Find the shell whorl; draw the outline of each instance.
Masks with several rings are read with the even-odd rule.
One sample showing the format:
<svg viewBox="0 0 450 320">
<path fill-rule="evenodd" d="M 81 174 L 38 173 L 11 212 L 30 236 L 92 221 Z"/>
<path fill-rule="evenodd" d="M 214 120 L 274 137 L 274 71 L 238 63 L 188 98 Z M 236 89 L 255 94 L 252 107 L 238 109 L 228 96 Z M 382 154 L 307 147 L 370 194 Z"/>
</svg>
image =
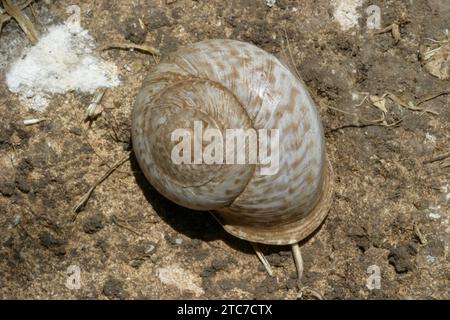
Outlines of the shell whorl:
<svg viewBox="0 0 450 320">
<path fill-rule="evenodd" d="M 162 194 L 179 205 L 200 210 L 212 210 L 227 231 L 240 238 L 256 242 L 271 244 L 291 244 L 301 240 L 313 232 L 324 219 L 331 204 L 332 192 L 332 171 L 326 158 L 322 124 L 317 110 L 301 80 L 274 56 L 250 44 L 232 40 L 207 40 L 179 49 L 154 68 L 145 80 L 136 100 L 132 117 L 132 131 L 133 147 L 140 166 L 150 183 Z M 255 129 L 279 129 L 279 171 L 273 175 L 261 175 L 257 165 L 241 164 L 228 165 L 186 164 L 176 165 L 171 162 L 170 153 L 174 145 L 169 134 L 178 128 L 193 128 L 193 121 L 201 121 L 205 128 L 217 128 L 223 132 L 230 128 Z"/>
</svg>

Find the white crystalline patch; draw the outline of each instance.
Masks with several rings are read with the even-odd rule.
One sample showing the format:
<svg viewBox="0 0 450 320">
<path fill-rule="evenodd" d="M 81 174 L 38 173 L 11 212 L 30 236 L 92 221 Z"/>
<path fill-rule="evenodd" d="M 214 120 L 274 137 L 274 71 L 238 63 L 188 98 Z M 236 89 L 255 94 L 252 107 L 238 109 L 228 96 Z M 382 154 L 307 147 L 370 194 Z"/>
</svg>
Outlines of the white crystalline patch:
<svg viewBox="0 0 450 320">
<path fill-rule="evenodd" d="M 358 20 L 360 16 L 358 12 L 358 8 L 362 6 L 364 0 L 333 0 L 334 8 L 334 17 L 338 22 L 343 30 L 348 30 L 358 25 Z"/>
<path fill-rule="evenodd" d="M 435 206 L 437 207 L 430 206 L 427 211 L 428 211 L 428 216 L 432 219 L 436 220 L 441 218 L 440 211 L 441 207 L 439 206 Z"/>
<path fill-rule="evenodd" d="M 450 184 L 443 185 L 440 189 L 442 193 L 442 203 L 444 206 L 447 205 L 450 201 Z"/>
<path fill-rule="evenodd" d="M 431 143 L 434 144 L 436 143 L 436 137 L 431 134 L 430 134 L 427 132 L 425 137 L 426 141 Z"/>
<path fill-rule="evenodd" d="M 272 7 L 276 4 L 276 0 L 266 0 L 266 5 L 271 8 Z"/>
<path fill-rule="evenodd" d="M 157 272 L 159 278 L 162 283 L 168 285 L 177 287 L 181 291 L 188 291 L 192 292 L 197 296 L 204 295 L 204 290 L 197 284 L 200 283 L 200 278 L 176 265 L 172 265 L 164 268 L 159 268 Z"/>
<path fill-rule="evenodd" d="M 6 82 L 10 91 L 18 93 L 23 101 L 31 108 L 37 110 L 42 110 L 46 108 L 51 94 L 61 94 L 71 91 L 76 91 L 88 93 L 93 93 L 98 87 L 113 87 L 120 84 L 117 68 L 114 64 L 105 61 L 93 54 L 95 43 L 93 38 L 82 28 L 71 28 L 65 25 L 57 25 L 49 28 L 48 33 L 43 36 L 35 46 L 25 49 L 20 58 L 14 62 L 6 76 Z"/>
</svg>

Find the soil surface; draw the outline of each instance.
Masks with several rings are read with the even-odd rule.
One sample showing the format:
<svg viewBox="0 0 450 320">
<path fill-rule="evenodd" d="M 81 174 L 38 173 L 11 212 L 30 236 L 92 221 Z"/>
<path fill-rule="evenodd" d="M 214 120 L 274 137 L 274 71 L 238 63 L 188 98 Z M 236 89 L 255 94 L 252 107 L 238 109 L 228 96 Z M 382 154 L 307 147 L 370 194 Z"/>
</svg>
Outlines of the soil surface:
<svg viewBox="0 0 450 320">
<path fill-rule="evenodd" d="M 138 50 L 108 50 L 97 53 L 120 68 L 121 85 L 107 91 L 101 103 L 104 112 L 93 121 L 85 121 L 85 110 L 93 96 L 74 92 L 53 97 L 48 108 L 41 112 L 30 111 L 6 86 L 5 77 L 8 67 L 30 43 L 14 20 L 5 23 L 0 38 L 0 298 L 87 299 L 212 299 L 216 298 L 313 299 L 319 294 L 328 299 L 450 299 L 449 232 L 450 164 L 448 159 L 432 159 L 450 152 L 450 95 L 444 94 L 417 105 L 422 99 L 448 90 L 450 82 L 432 75 L 423 60 L 423 50 L 446 44 L 450 27 L 450 10 L 446 0 L 391 1 L 387 0 L 360 1 L 355 25 L 347 29 L 342 27 L 336 14 L 336 3 L 353 3 L 357 1 L 299 0 L 278 0 L 271 8 L 263 0 L 88 1 L 38 1 L 23 11 L 42 33 L 47 26 L 67 20 L 66 7 L 75 4 L 81 8 L 81 25 L 90 32 L 100 46 L 117 41 L 151 45 L 164 55 L 183 45 L 210 38 L 230 38 L 248 41 L 276 55 L 289 51 L 290 62 L 299 70 L 320 110 L 325 130 L 328 153 L 335 172 L 335 198 L 328 217 L 319 230 L 301 244 L 305 268 L 300 291 L 296 286 L 295 268 L 289 247 L 263 246 L 263 250 L 274 269 L 274 278 L 267 275 L 249 244 L 227 234 L 211 215 L 178 207 L 162 197 L 146 182 L 132 154 L 130 140 L 130 114 L 136 94 L 144 77 L 158 60 Z M 73 208 L 94 183 L 115 163 L 131 152 L 132 157 L 96 188 L 83 210 L 74 218 Z M 381 9 L 381 27 L 397 24 L 399 33 L 388 32 L 377 34 L 367 28 L 367 7 L 373 4 Z M 23 119 L 46 118 L 44 122 L 30 126 L 23 126 Z M 383 103 L 374 103 L 368 95 L 384 97 Z"/>
</svg>

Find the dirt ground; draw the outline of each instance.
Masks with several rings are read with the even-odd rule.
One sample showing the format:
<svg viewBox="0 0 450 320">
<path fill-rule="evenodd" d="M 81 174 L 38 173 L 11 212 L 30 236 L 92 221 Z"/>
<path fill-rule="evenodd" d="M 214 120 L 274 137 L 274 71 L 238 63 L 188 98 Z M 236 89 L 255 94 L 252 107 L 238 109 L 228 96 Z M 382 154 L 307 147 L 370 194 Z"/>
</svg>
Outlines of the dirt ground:
<svg viewBox="0 0 450 320">
<path fill-rule="evenodd" d="M 54 97 L 44 112 L 30 111 L 4 83 L 9 64 L 30 44 L 16 22 L 6 22 L 0 36 L 0 159 L 0 297 L 8 299 L 179 299 L 183 298 L 202 299 L 314 299 L 311 289 L 328 299 L 450 299 L 449 231 L 450 165 L 448 159 L 432 159 L 450 152 L 450 95 L 444 94 L 417 105 L 423 99 L 449 90 L 449 79 L 440 79 L 430 73 L 423 59 L 423 51 L 446 43 L 450 21 L 450 8 L 446 0 L 389 1 L 385 0 L 361 1 L 356 26 L 346 30 L 339 23 L 332 0 L 279 0 L 270 8 L 264 0 L 88 1 L 56 1 L 37 1 L 34 5 L 35 18 L 29 7 L 24 11 L 41 31 L 51 24 L 61 23 L 67 19 L 66 7 L 75 4 L 81 7 L 81 25 L 92 34 L 99 46 L 115 41 L 142 43 L 158 48 L 163 55 L 183 45 L 210 38 L 233 38 L 251 42 L 272 53 L 279 54 L 288 37 L 292 59 L 308 86 L 320 111 L 325 129 L 327 149 L 336 174 L 335 198 L 327 219 L 318 231 L 302 243 L 305 270 L 300 291 L 296 288 L 295 269 L 289 247 L 262 247 L 274 269 L 275 278 L 267 275 L 248 243 L 228 235 L 211 215 L 181 208 L 164 199 L 146 182 L 133 157 L 96 188 L 83 211 L 73 220 L 73 207 L 103 173 L 114 163 L 130 152 L 130 112 L 141 81 L 156 62 L 152 56 L 137 51 L 109 50 L 97 54 L 119 67 L 121 86 L 107 91 L 102 101 L 104 112 L 93 122 L 85 122 L 85 110 L 93 95 L 72 92 Z M 366 8 L 372 4 L 380 7 L 382 28 L 397 23 L 400 32 L 376 34 L 366 26 Z M 23 126 L 23 119 L 43 117 L 48 120 L 32 126 Z M 377 108 L 368 95 L 382 97 L 390 93 Z M 380 271 L 380 286 L 366 286 L 375 283 L 371 270 Z M 75 277 L 82 281 L 78 287 L 67 285 Z M 392 96 L 416 107 L 401 106 Z M 373 122 L 384 115 L 385 122 Z"/>
</svg>

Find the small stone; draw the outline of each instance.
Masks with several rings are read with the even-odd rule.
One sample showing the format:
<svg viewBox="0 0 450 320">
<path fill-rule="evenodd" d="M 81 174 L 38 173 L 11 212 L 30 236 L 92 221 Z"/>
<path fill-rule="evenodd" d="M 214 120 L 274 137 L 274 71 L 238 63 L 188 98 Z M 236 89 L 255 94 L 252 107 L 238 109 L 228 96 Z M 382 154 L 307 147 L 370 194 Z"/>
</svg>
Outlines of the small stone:
<svg viewBox="0 0 450 320">
<path fill-rule="evenodd" d="M 414 262 L 414 257 L 417 253 L 417 244 L 413 242 L 396 248 L 391 249 L 389 255 L 388 254 L 389 263 L 394 266 L 396 273 L 405 273 L 413 270 L 415 265 Z"/>
<path fill-rule="evenodd" d="M 369 237 L 369 236 L 364 228 L 360 226 L 354 226 L 352 227 L 351 227 L 348 233 L 349 237 L 353 240 L 359 249 L 363 252 L 364 252 L 369 249 L 371 245 L 371 241 Z"/>
<path fill-rule="evenodd" d="M 27 158 L 23 158 L 25 159 L 22 159 L 17 167 L 17 171 L 21 174 L 25 176 L 27 176 L 33 169 L 33 165 L 31 159 Z"/>
<path fill-rule="evenodd" d="M 183 241 L 182 239 L 177 237 L 177 234 L 173 234 L 171 235 L 165 235 L 165 238 L 169 244 L 174 245 L 180 245 L 184 242 Z"/>
<path fill-rule="evenodd" d="M 211 267 L 208 267 L 200 273 L 200 277 L 205 278 L 207 278 L 213 276 L 215 272 Z"/>
<path fill-rule="evenodd" d="M 430 207 L 430 201 L 425 199 L 420 199 L 415 201 L 414 200 L 413 205 L 419 210 L 424 210 Z"/>
<path fill-rule="evenodd" d="M 130 251 L 129 256 L 129 263 L 132 267 L 137 268 L 138 268 L 147 260 L 153 261 L 154 255 L 156 251 L 156 243 L 153 242 L 148 240 L 142 240 L 135 244 Z"/>
<path fill-rule="evenodd" d="M 147 34 L 147 30 L 141 25 L 141 23 L 138 18 L 134 17 L 130 17 L 132 18 L 128 18 L 125 22 L 125 28 L 124 35 L 126 39 L 131 41 L 132 42 L 137 44 L 141 44 L 144 43 Z"/>
<path fill-rule="evenodd" d="M 60 256 L 64 255 L 66 254 L 65 245 L 68 243 L 64 240 L 58 239 L 56 238 L 48 232 L 44 231 L 39 235 L 39 239 L 41 244 L 48 249 L 50 249 L 55 255 Z"/>
<path fill-rule="evenodd" d="M 154 253 L 156 248 L 155 244 L 154 244 L 150 242 L 145 242 L 144 244 L 143 242 L 143 247 L 144 255 L 146 256 L 150 256 Z"/>
<path fill-rule="evenodd" d="M 0 192 L 3 196 L 7 197 L 11 197 L 14 193 L 15 189 L 15 184 L 11 182 L 2 182 L 4 183 L 0 183 Z"/>
<path fill-rule="evenodd" d="M 204 269 L 205 270 L 201 273 L 201 277 L 203 278 L 206 278 L 214 275 L 218 272 L 226 269 L 228 265 L 229 262 L 222 260 L 216 259 L 212 261 L 210 266 Z"/>
<path fill-rule="evenodd" d="M 122 281 L 113 278 L 109 278 L 105 283 L 102 291 L 104 295 L 111 299 L 125 299 L 128 295 L 126 291 L 124 290 Z"/>
<path fill-rule="evenodd" d="M 40 234 L 39 237 L 41 244 L 47 248 L 51 248 L 57 246 L 63 245 L 63 242 L 57 239 L 52 235 L 49 233 L 45 231 Z"/>
<path fill-rule="evenodd" d="M 290 252 L 288 252 L 288 255 L 284 254 L 284 252 L 279 252 L 281 253 L 273 253 L 267 256 L 267 259 L 271 265 L 277 267 L 281 267 L 286 264 L 286 261 L 292 258 Z"/>
<path fill-rule="evenodd" d="M 266 0 L 266 5 L 270 8 L 271 8 L 276 4 L 276 0 Z"/>
<path fill-rule="evenodd" d="M 289 278 L 286 283 L 286 288 L 287 290 L 291 290 L 297 288 L 298 284 L 298 283 L 297 279 Z"/>
<path fill-rule="evenodd" d="M 8 129 L 8 128 L 1 126 L 0 127 L 0 147 L 2 144 L 6 144 L 9 140 L 9 139 L 12 134 L 11 130 Z"/>
<path fill-rule="evenodd" d="M 26 194 L 30 192 L 31 190 L 28 180 L 23 174 L 18 174 L 16 177 L 15 182 L 17 189 Z"/>
<path fill-rule="evenodd" d="M 171 17 L 174 19 L 178 20 L 182 18 L 183 16 L 184 11 L 183 8 L 179 7 L 175 8 L 171 11 Z"/>
<path fill-rule="evenodd" d="M 137 258 L 135 259 L 130 261 L 130 265 L 134 268 L 138 269 L 144 262 L 144 259 L 142 258 Z"/>
<path fill-rule="evenodd" d="M 278 289 L 278 283 L 276 278 L 274 277 L 267 276 L 265 280 L 264 279 L 256 289 L 255 292 L 258 296 L 262 296 L 266 294 L 270 294 L 276 292 Z"/>
<path fill-rule="evenodd" d="M 212 261 L 211 265 L 216 271 L 220 271 L 226 269 L 228 265 L 227 261 L 216 259 Z"/>
<path fill-rule="evenodd" d="M 151 14 L 148 20 L 149 22 L 149 26 L 151 30 L 155 30 L 170 25 L 170 22 L 164 11 L 160 10 L 154 10 Z"/>
<path fill-rule="evenodd" d="M 22 220 L 22 216 L 18 214 L 16 215 L 15 215 L 13 219 L 12 224 L 14 227 L 18 225 L 21 221 Z"/>
<path fill-rule="evenodd" d="M 97 232 L 103 228 L 104 226 L 104 222 L 103 224 L 104 219 L 102 214 L 94 214 L 86 219 L 83 225 L 83 229 L 85 233 L 89 234 L 93 234 Z"/>
<path fill-rule="evenodd" d="M 224 280 L 220 281 L 219 286 L 225 291 L 229 291 L 236 287 L 235 286 L 233 282 L 228 280 Z"/>
<path fill-rule="evenodd" d="M 69 127 L 69 132 L 72 134 L 79 136 L 83 135 L 82 134 L 82 129 L 77 127 L 71 127 L 70 129 Z"/>
</svg>

